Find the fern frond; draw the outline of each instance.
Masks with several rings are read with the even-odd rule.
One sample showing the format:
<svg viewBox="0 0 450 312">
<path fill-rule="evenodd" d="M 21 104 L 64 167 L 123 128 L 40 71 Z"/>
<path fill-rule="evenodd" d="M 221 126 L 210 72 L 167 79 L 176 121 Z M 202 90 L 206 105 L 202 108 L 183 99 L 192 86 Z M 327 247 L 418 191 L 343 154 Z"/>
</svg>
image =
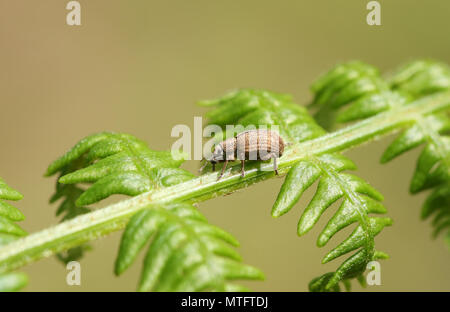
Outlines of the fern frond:
<svg viewBox="0 0 450 312">
<path fill-rule="evenodd" d="M 421 145 L 425 145 L 419 157 L 410 186 L 410 192 L 414 194 L 429 189 L 434 188 L 425 203 L 422 210 L 422 217 L 426 219 L 433 211 L 438 211 L 433 222 L 435 229 L 433 234 L 434 238 L 441 232 L 449 227 L 449 212 L 450 194 L 448 187 L 450 180 L 450 138 L 448 134 L 450 130 L 450 120 L 448 112 L 440 112 L 424 116 L 417 116 L 413 124 L 396 138 L 385 151 L 381 158 L 381 162 L 385 163 L 410 150 Z M 390 79 L 392 87 L 409 93 L 416 99 L 434 92 L 444 91 L 450 88 L 450 68 L 444 64 L 431 61 L 417 61 L 406 65 Z"/>
<path fill-rule="evenodd" d="M 301 161 L 292 168 L 287 175 L 273 208 L 272 215 L 276 217 L 289 211 L 298 200 L 303 192 L 317 180 L 319 180 L 317 190 L 310 203 L 303 212 L 298 225 L 298 235 L 303 235 L 309 232 L 326 210 L 334 203 L 342 199 L 339 209 L 329 221 L 318 237 L 317 244 L 320 247 L 324 246 L 336 233 L 354 223 L 358 223 L 350 235 L 341 243 L 325 255 L 322 261 L 324 264 L 347 253 L 357 250 L 355 254 L 348 258 L 333 274 L 329 273 L 313 283 L 310 290 L 318 290 L 319 283 L 321 291 L 337 290 L 338 282 L 357 277 L 365 271 L 367 263 L 376 259 L 377 253 L 374 248 L 374 237 L 379 234 L 384 227 L 392 224 L 392 219 L 384 217 L 374 217 L 369 214 L 386 214 L 386 209 L 381 203 L 383 196 L 366 182 L 356 176 L 341 172 L 344 170 L 356 168 L 351 161 L 340 155 L 327 154 L 317 157 L 311 157 Z"/>
<path fill-rule="evenodd" d="M 326 285 L 321 285 L 321 290 L 337 289 L 338 282 L 358 276 L 364 272 L 366 264 L 374 259 L 376 252 L 374 248 L 374 237 L 386 226 L 393 222 L 388 218 L 369 217 L 369 214 L 382 214 L 387 211 L 380 202 L 383 198 L 381 194 L 360 178 L 341 172 L 348 169 L 355 169 L 353 162 L 340 154 L 322 154 L 324 155 L 306 157 L 293 166 L 289 171 L 272 210 L 272 216 L 278 217 L 289 211 L 299 199 L 302 193 L 316 181 L 320 180 L 316 194 L 304 212 L 299 222 L 298 229 L 298 234 L 303 235 L 311 229 L 327 208 L 342 198 L 341 206 L 322 232 L 317 243 L 320 247 L 325 245 L 337 232 L 354 223 L 359 223 L 350 236 L 325 256 L 322 263 L 326 263 L 345 254 L 358 249 L 356 253 L 348 259 L 332 274 L 328 274 L 326 279 L 322 278 L 322 282 L 326 280 Z M 284 140 L 288 142 L 300 142 L 316 138 L 327 133 L 309 115 L 305 109 L 293 103 L 289 96 L 276 94 L 267 91 L 249 90 L 245 89 L 232 92 L 221 99 L 202 103 L 215 108 L 207 114 L 210 124 L 217 123 L 223 126 L 225 122 L 231 124 L 264 126 L 277 125 Z M 356 68 L 362 72 L 370 72 L 370 69 L 363 68 L 359 63 L 355 63 Z M 322 86 L 318 84 L 314 88 L 321 91 Z M 226 110 L 226 118 L 220 119 Z M 317 285 L 318 279 L 312 284 Z M 251 109 L 241 109 L 249 106 Z"/>
<path fill-rule="evenodd" d="M 418 60 L 408 63 L 402 67 L 388 80 L 392 89 L 395 90 L 400 90 L 405 93 L 412 95 L 415 98 L 419 98 L 434 93 L 450 89 L 450 69 L 446 64 L 432 60 Z"/>
<path fill-rule="evenodd" d="M 239 290 L 227 281 L 236 278 L 262 278 L 262 273 L 254 268 L 240 264 L 238 254 L 224 243 L 237 243 L 230 235 L 206 223 L 204 217 L 190 204 L 176 204 L 178 205 L 152 207 L 139 212 L 130 220 L 124 233 L 116 266 L 116 274 L 122 273 L 130 264 L 151 235 L 155 232 L 155 238 L 151 245 L 145 262 L 139 289 L 143 291 L 154 290 L 200 290 L 208 289 L 221 290 Z M 129 135 L 110 133 L 100 133 L 88 137 L 82 140 L 63 156 L 50 165 L 46 175 L 51 175 L 59 171 L 62 176 L 58 179 L 62 186 L 58 186 L 54 200 L 66 195 L 66 200 L 61 204 L 69 207 L 63 211 L 74 212 L 81 207 L 101 200 L 113 194 L 137 195 L 144 192 L 177 184 L 193 178 L 191 173 L 179 168 L 183 160 L 174 160 L 170 152 L 159 152 L 150 150 L 145 143 Z M 85 192 L 76 186 L 79 183 L 93 183 Z M 79 257 L 82 251 L 78 254 L 72 249 L 72 253 Z"/>
<path fill-rule="evenodd" d="M 391 144 L 384 153 L 381 159 L 381 163 L 385 163 L 413 148 L 423 144 L 426 144 L 419 157 L 413 177 L 410 184 L 410 192 L 414 194 L 431 188 L 435 189 L 428 198 L 424 205 L 423 212 L 423 217 L 427 216 L 441 204 L 450 202 L 450 192 L 448 192 L 448 184 L 450 180 L 450 138 L 446 133 L 450 128 L 450 118 L 444 114 L 431 115 L 424 118 L 418 117 L 415 124 L 398 136 Z M 434 225 L 438 225 L 440 229 L 435 231 L 434 237 L 444 228 L 445 220 L 445 212 L 450 206 L 443 207 L 441 211 L 437 216 Z"/>
<path fill-rule="evenodd" d="M 99 201 L 113 194 L 138 195 L 151 189 L 174 184 L 184 181 L 193 177 L 190 173 L 177 167 L 183 162 L 173 160 L 170 152 L 159 152 L 150 150 L 145 143 L 132 136 L 123 134 L 103 132 L 89 136 L 82 140 L 64 155 L 49 166 L 46 175 L 49 176 L 59 172 L 59 178 L 57 182 L 55 193 L 49 202 L 54 202 L 64 197 L 55 215 L 65 214 L 62 221 L 70 219 L 90 211 L 86 206 Z M 90 245 L 85 244 L 73 248 L 62 254 L 57 255 L 58 259 L 65 263 L 80 259 L 86 251 L 91 249 Z M 93 183 L 87 190 L 78 185 L 82 183 Z"/>
<path fill-rule="evenodd" d="M 353 276 L 363 288 L 366 286 L 366 280 L 361 272 L 365 270 L 366 263 L 363 256 L 362 257 L 359 251 L 358 253 L 356 253 L 340 266 L 345 268 L 348 264 L 354 266 L 353 271 L 349 271 L 344 279 L 341 280 L 342 283 L 346 291 L 351 291 L 351 285 L 350 281 Z M 337 283 L 331 287 L 329 286 L 333 281 L 336 275 L 336 272 L 328 272 L 314 279 L 309 283 L 308 287 L 311 292 L 341 292 L 341 286 Z M 375 251 L 372 257 L 372 260 L 388 259 L 388 255 L 384 253 L 379 251 Z"/>
<path fill-rule="evenodd" d="M 23 195 L 18 192 L 7 185 L 4 180 L 0 178 L 0 246 L 5 245 L 27 234 L 22 228 L 15 223 L 15 222 L 24 220 L 24 215 L 15 207 L 4 201 L 5 200 L 9 200 L 16 201 L 22 199 Z M 24 287 L 27 283 L 27 277 L 24 273 L 16 272 L 0 274 L 0 292 L 9 291 L 17 291 Z"/>
<path fill-rule="evenodd" d="M 90 196 L 78 203 L 80 207 L 117 193 L 132 194 L 138 190 L 137 186 L 131 187 L 127 184 L 114 185 L 116 181 L 124 181 L 123 177 L 107 180 L 95 190 L 94 186 L 104 178 L 112 176 L 116 173 L 139 173 L 145 182 L 156 185 L 150 191 L 91 212 L 11 242 L 0 248 L 0 273 L 6 274 L 24 265 L 66 250 L 124 228 L 128 220 L 139 211 L 181 202 L 196 202 L 209 199 L 241 189 L 273 177 L 270 164 L 262 163 L 259 168 L 250 168 L 245 177 L 227 172 L 221 180 L 217 180 L 218 173 L 212 173 L 167 187 L 163 177 L 156 168 L 174 169 L 179 170 L 177 166 L 156 165 L 147 170 L 147 164 L 146 149 L 123 135 L 102 133 L 87 138 L 78 144 L 71 151 L 51 165 L 47 173 L 51 175 L 58 172 L 62 174 L 61 181 L 76 186 L 81 183 L 91 183 L 90 188 L 79 197 L 91 192 Z M 379 208 L 377 199 L 362 192 L 365 182 L 342 171 L 353 168 L 346 159 L 336 160 L 341 157 L 338 152 L 348 149 L 416 123 L 417 117 L 437 116 L 437 112 L 450 109 L 450 91 L 442 92 L 419 99 L 405 105 L 394 105 L 381 114 L 331 133 L 325 133 L 302 108 L 293 108 L 289 97 L 269 93 L 238 90 L 224 99 L 203 103 L 217 108 L 215 116 L 222 124 L 233 123 L 233 119 L 254 120 L 259 124 L 268 124 L 260 121 L 281 118 L 277 124 L 285 125 L 296 124 L 297 131 L 282 130 L 282 135 L 288 143 L 297 142 L 288 147 L 278 164 L 280 175 L 285 174 L 301 162 L 310 162 L 305 167 L 310 174 L 321 180 L 330 177 L 339 182 L 337 189 L 353 196 L 341 196 L 342 202 L 351 197 L 362 202 L 366 199 Z M 310 283 L 313 290 L 336 290 L 340 281 L 347 290 L 350 286 L 349 277 L 356 275 L 359 281 L 364 280 L 360 274 L 364 263 L 372 253 L 372 259 L 386 258 L 386 254 L 373 250 L 373 239 L 379 228 L 389 224 L 388 220 L 381 221 L 364 213 L 366 207 L 360 206 L 357 221 L 353 221 L 354 214 L 349 215 L 351 223 L 358 223 L 350 237 L 329 254 L 325 260 L 329 261 L 339 253 L 344 254 L 356 246 L 355 254 L 345 261 L 337 271 L 326 274 Z M 308 176 L 299 175 L 299 189 L 286 187 L 287 200 L 280 200 L 280 215 L 293 207 L 288 207 L 307 186 Z M 78 159 L 81 165 L 72 171 L 63 173 L 65 166 L 74 165 Z M 437 198 L 429 207 L 441 207 L 448 204 Z M 178 274 L 173 273 L 165 285 L 172 285 Z M 402 93 L 401 86 L 391 92 Z M 364 88 L 355 93 L 362 97 Z M 188 253 L 180 253 L 177 257 L 184 258 Z M 225 283 L 228 290 L 237 288 Z M 346 101 L 354 96 L 342 95 Z M 292 112 L 281 116 L 280 111 Z M 336 218 L 335 222 L 349 222 Z M 362 236 L 364 243 L 358 248 Z M 439 208 L 429 208 L 435 212 Z M 238 102 L 239 95 L 244 96 Z M 440 216 L 445 213 L 437 212 Z"/>
<path fill-rule="evenodd" d="M 23 195 L 18 192 L 7 185 L 4 180 L 0 178 L 0 245 L 6 244 L 14 240 L 27 234 L 22 228 L 15 223 L 15 222 L 24 220 L 24 216 L 18 209 L 2 200 L 9 200 L 16 201 L 22 199 Z"/>
<path fill-rule="evenodd" d="M 382 79 L 377 69 L 369 65 L 362 62 L 351 62 L 340 64 L 316 80 L 311 87 L 314 97 L 310 106 L 317 109 L 314 117 L 318 123 L 327 129 L 330 129 L 336 119 L 341 122 L 351 121 L 372 116 L 383 111 L 401 104 L 406 100 L 403 96 L 396 92 L 391 91 L 387 82 Z"/>
<path fill-rule="evenodd" d="M 50 199 L 50 203 L 54 203 L 61 199 L 61 202 L 56 212 L 56 217 L 64 214 L 60 222 L 72 219 L 80 215 L 90 212 L 90 208 L 83 206 L 77 206 L 75 202 L 84 191 L 85 190 L 77 185 L 69 184 L 62 184 L 56 181 L 55 192 Z M 90 250 L 93 248 L 88 244 L 84 244 L 70 249 L 62 253 L 56 255 L 59 260 L 63 263 L 66 264 L 71 261 L 78 261 L 84 256 L 85 252 Z M 80 159 L 67 165 L 60 170 L 59 178 L 67 174 L 82 168 L 82 164 L 86 163 L 84 157 L 80 157 Z"/>
<path fill-rule="evenodd" d="M 12 292 L 21 290 L 22 288 L 26 286 L 28 282 L 28 278 L 26 274 L 21 272 L 12 272 L 14 273 L 10 273 L 0 274 L 0 292 Z"/>
<path fill-rule="evenodd" d="M 434 228 L 433 237 L 436 237 L 443 232 L 447 230 L 445 238 L 447 244 L 450 248 L 450 181 L 435 188 L 433 192 L 429 196 L 422 207 L 422 211 L 421 215 L 422 219 L 426 219 L 433 216 L 432 224 Z"/>
<path fill-rule="evenodd" d="M 130 135 L 104 132 L 89 136 L 82 140 L 64 155 L 49 166 L 46 175 L 50 176 L 58 172 L 64 172 L 67 167 L 83 159 L 81 168 L 63 175 L 58 181 L 63 184 L 70 184 L 87 183 L 92 185 L 79 196 L 75 203 L 79 207 L 93 204 L 114 194 L 121 194 L 134 196 L 153 189 L 170 186 L 191 179 L 194 175 L 185 170 L 178 168 L 184 159 L 176 160 L 172 158 L 171 152 L 162 152 L 149 149 L 145 143 Z"/>
<path fill-rule="evenodd" d="M 318 108 L 315 118 L 321 125 L 322 115 L 327 118 L 326 122 L 329 127 L 335 122 L 348 122 L 367 118 L 388 110 L 406 105 L 416 99 L 434 93 L 450 89 L 450 68 L 445 64 L 429 60 L 418 60 L 405 65 L 397 72 L 387 79 L 383 79 L 378 71 L 370 65 L 360 62 L 351 62 L 338 65 L 315 81 L 311 89 L 314 97 L 311 106 Z"/>
<path fill-rule="evenodd" d="M 293 143 L 297 143 L 312 139 L 324 134 L 325 132 L 322 128 L 315 123 L 314 119 L 310 116 L 305 108 L 294 103 L 291 96 L 262 90 L 240 89 L 228 93 L 224 97 L 214 100 L 202 101 L 198 104 L 214 108 L 206 113 L 207 123 L 218 125 L 224 128 L 227 125 L 241 125 L 245 127 L 252 125 L 258 126 L 263 125 L 267 126 L 274 125 L 279 125 L 280 134 L 286 142 Z"/>
<path fill-rule="evenodd" d="M 415 171 L 410 186 L 411 193 L 416 193 L 433 187 L 450 180 L 450 137 L 444 134 L 450 129 L 450 118 L 443 113 L 438 115 L 431 115 L 424 118 L 418 117 L 416 123 L 397 137 L 386 150 L 381 158 L 381 162 L 385 163 L 397 157 L 405 152 L 424 143 L 427 144 L 419 157 Z"/>
<path fill-rule="evenodd" d="M 351 62 L 340 64 L 315 81 L 311 89 L 314 97 L 311 106 L 317 107 L 317 111 L 314 117 L 318 123 L 324 126 L 328 129 L 333 125 L 335 121 L 342 122 L 347 122 L 367 118 L 390 109 L 403 105 L 412 99 L 407 95 L 402 92 L 392 90 L 389 85 L 380 75 L 379 71 L 370 65 L 360 62 Z"/>
<path fill-rule="evenodd" d="M 445 64 L 429 60 L 418 60 L 405 65 L 385 81 L 371 70 L 360 70 L 363 74 L 351 76 L 355 70 L 352 63 L 339 65 L 333 70 L 326 74 L 314 84 L 320 87 L 314 87 L 315 97 L 315 102 L 323 106 L 336 108 L 340 105 L 348 108 L 337 113 L 336 121 L 345 122 L 366 118 L 387 110 L 394 110 L 401 106 L 409 105 L 412 101 L 437 92 L 445 91 L 450 89 L 450 68 Z M 385 163 L 407 151 L 423 144 L 426 145 L 419 158 L 414 175 L 411 182 L 410 193 L 416 193 L 429 188 L 437 187 L 450 181 L 450 139 L 447 134 L 450 129 L 450 120 L 448 112 L 437 112 L 429 115 L 417 115 L 413 123 L 394 140 L 381 157 L 381 162 Z M 365 82 L 375 79 L 374 74 L 381 88 L 366 88 L 365 92 L 349 87 L 359 79 L 361 85 Z M 329 102 L 319 102 L 323 90 L 330 90 Z M 336 100 L 343 93 L 350 94 L 345 101 L 341 101 L 335 106 Z M 364 68 L 372 68 L 368 65 L 357 65 Z M 354 77 L 351 83 L 348 76 Z M 342 73 L 337 76 L 336 71 Z"/>
<path fill-rule="evenodd" d="M 222 291 L 229 291 L 244 290 L 245 288 L 230 283 L 236 279 L 264 279 L 263 274 L 256 268 L 242 264 L 240 256 L 231 246 L 238 246 L 236 239 L 226 232 L 208 223 L 202 214 L 192 204 L 181 203 L 162 206 L 155 206 L 142 210 L 133 216 L 127 226 L 123 235 L 118 256 L 116 262 L 115 271 L 118 275 L 122 273 L 130 266 L 147 242 L 152 239 L 144 260 L 143 269 L 138 289 L 142 291 L 203 291 L 207 290 Z"/>
<path fill-rule="evenodd" d="M 448 112 L 439 112 L 425 116 L 417 116 L 414 123 L 394 140 L 384 153 L 381 159 L 382 164 L 387 162 L 407 151 L 412 149 L 424 143 L 426 144 L 419 158 L 417 165 L 410 187 L 410 192 L 415 193 L 446 182 L 450 180 L 450 138 L 448 135 L 450 128 L 450 120 Z M 406 65 L 402 68 L 391 79 L 391 84 L 392 88 L 407 92 L 415 98 L 419 98 L 429 94 L 450 89 L 450 68 L 445 64 L 432 61 L 416 61 Z"/>
</svg>

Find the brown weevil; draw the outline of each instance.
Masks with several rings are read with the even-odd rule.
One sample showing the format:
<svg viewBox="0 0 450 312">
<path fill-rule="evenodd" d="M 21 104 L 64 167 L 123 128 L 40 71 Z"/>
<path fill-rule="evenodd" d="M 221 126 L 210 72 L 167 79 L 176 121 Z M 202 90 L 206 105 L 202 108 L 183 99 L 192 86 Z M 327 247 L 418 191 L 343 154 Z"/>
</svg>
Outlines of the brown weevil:
<svg viewBox="0 0 450 312">
<path fill-rule="evenodd" d="M 241 161 L 241 174 L 243 178 L 245 175 L 244 166 L 245 160 L 265 160 L 273 159 L 274 165 L 274 171 L 278 176 L 277 158 L 281 157 L 284 151 L 285 143 L 278 133 L 274 131 L 265 129 L 258 129 L 254 130 L 250 130 L 239 133 L 235 137 L 224 140 L 215 146 L 212 156 L 208 160 L 212 165 L 213 172 L 215 169 L 215 165 L 220 162 L 224 162 L 224 164 L 218 179 L 222 177 L 229 161 L 235 161 L 236 159 Z M 207 163 L 200 168 L 200 172 L 203 170 Z"/>
</svg>

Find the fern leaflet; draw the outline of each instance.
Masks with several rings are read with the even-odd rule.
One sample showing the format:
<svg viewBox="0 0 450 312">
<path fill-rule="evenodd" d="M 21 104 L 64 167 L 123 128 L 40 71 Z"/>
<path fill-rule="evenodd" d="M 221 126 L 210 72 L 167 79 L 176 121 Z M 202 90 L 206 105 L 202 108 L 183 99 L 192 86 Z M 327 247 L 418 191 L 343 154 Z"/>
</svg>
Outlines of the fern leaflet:
<svg viewBox="0 0 450 312">
<path fill-rule="evenodd" d="M 49 203 L 54 203 L 61 199 L 62 200 L 56 212 L 56 216 L 65 215 L 61 218 L 61 222 L 72 219 L 80 215 L 87 213 L 91 211 L 88 207 L 82 206 L 78 206 L 74 203 L 84 191 L 80 186 L 72 184 L 62 184 L 57 181 L 56 183 L 55 192 L 51 198 Z M 60 261 L 66 264 L 71 261 L 75 261 L 79 260 L 83 257 L 85 252 L 92 249 L 91 245 L 86 243 L 70 249 L 56 255 Z M 59 178 L 67 174 L 82 168 L 85 158 L 81 157 L 79 160 L 69 164 L 60 170 Z"/>
<path fill-rule="evenodd" d="M 184 160 L 173 160 L 171 153 L 150 150 L 145 143 L 130 135 L 104 132 L 89 136 L 82 140 L 64 155 L 49 166 L 46 175 L 50 176 L 58 172 L 64 172 L 67 166 L 79 161 L 82 157 L 86 158 L 83 165 L 78 170 L 66 174 L 59 178 L 59 183 L 66 184 L 88 183 L 92 185 L 79 196 L 75 204 L 79 206 L 89 205 L 104 199 L 113 194 L 121 194 L 134 196 L 153 189 L 173 185 L 194 178 L 192 174 L 185 170 L 178 168 Z"/>
<path fill-rule="evenodd" d="M 22 228 L 18 226 L 15 222 L 24 220 L 24 216 L 18 209 L 2 200 L 11 200 L 16 201 L 23 198 L 22 194 L 8 186 L 3 179 L 0 178 L 0 246 L 5 245 L 27 234 Z M 18 272 L 12 272 L 0 274 L 0 292 L 7 291 L 16 291 L 21 289 L 27 284 L 28 278 L 24 273 Z"/>
<path fill-rule="evenodd" d="M 358 63 L 358 68 L 363 68 L 367 70 L 360 70 L 361 75 L 352 75 L 354 68 L 353 62 L 340 65 L 320 78 L 315 84 L 315 103 L 328 107 L 338 108 L 346 106 L 347 108 L 337 113 L 336 121 L 345 122 L 365 118 L 387 110 L 394 110 L 398 107 L 407 105 L 413 101 L 428 95 L 450 89 L 450 68 L 445 64 L 429 60 L 418 60 L 405 65 L 385 80 L 375 74 L 378 83 L 383 88 L 366 88 L 365 92 L 351 87 L 354 85 L 361 85 L 374 78 L 374 71 L 370 71 L 371 65 Z M 437 188 L 424 205 L 422 216 L 426 218 L 431 210 L 440 210 L 442 213 L 437 214 L 433 223 L 436 227 L 435 234 L 450 226 L 447 221 L 448 216 L 434 205 L 443 201 L 443 197 L 449 195 L 446 191 L 446 186 L 450 180 L 450 138 L 448 134 L 450 127 L 450 120 L 448 112 L 438 112 L 423 116 L 418 114 L 413 123 L 394 140 L 381 157 L 381 162 L 385 163 L 408 151 L 425 143 L 425 147 L 419 157 L 410 187 L 410 192 L 415 193 L 432 188 Z M 345 100 L 339 101 L 337 107 L 332 101 L 325 103 L 319 101 L 322 93 L 335 94 L 330 98 L 335 98 L 342 94 L 346 94 Z M 352 76 L 352 80 L 347 78 Z"/>
<path fill-rule="evenodd" d="M 263 274 L 257 269 L 240 263 L 241 257 L 230 245 L 238 246 L 238 242 L 229 234 L 218 228 L 208 224 L 206 220 L 193 205 L 185 203 L 164 206 L 151 207 L 143 210 L 134 215 L 128 224 L 123 235 L 118 257 L 116 261 L 116 274 L 121 274 L 134 260 L 139 252 L 150 239 L 154 237 L 146 254 L 138 290 L 143 291 L 202 291 L 206 290 L 225 291 L 238 291 L 247 290 L 243 287 L 228 282 L 235 279 L 263 279 Z"/>
</svg>

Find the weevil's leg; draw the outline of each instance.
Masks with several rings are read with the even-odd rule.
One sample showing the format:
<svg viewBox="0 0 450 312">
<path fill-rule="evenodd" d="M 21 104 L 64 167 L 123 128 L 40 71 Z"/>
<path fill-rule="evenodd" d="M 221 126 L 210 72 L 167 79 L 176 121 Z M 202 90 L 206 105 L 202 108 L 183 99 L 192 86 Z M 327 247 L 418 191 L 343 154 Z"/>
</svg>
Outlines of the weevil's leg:
<svg viewBox="0 0 450 312">
<path fill-rule="evenodd" d="M 212 172 L 215 172 L 215 165 L 217 164 L 213 163 L 212 164 Z"/>
<path fill-rule="evenodd" d="M 274 167 L 275 174 L 278 175 L 278 168 L 277 161 L 277 157 L 275 157 L 277 156 L 273 157 Z"/>
<path fill-rule="evenodd" d="M 245 168 L 244 170 L 245 164 L 245 160 L 241 160 L 241 176 L 244 177 L 245 175 Z"/>
<path fill-rule="evenodd" d="M 228 160 L 225 160 L 223 167 L 220 174 L 218 178 L 218 180 L 222 177 L 227 166 Z"/>
</svg>

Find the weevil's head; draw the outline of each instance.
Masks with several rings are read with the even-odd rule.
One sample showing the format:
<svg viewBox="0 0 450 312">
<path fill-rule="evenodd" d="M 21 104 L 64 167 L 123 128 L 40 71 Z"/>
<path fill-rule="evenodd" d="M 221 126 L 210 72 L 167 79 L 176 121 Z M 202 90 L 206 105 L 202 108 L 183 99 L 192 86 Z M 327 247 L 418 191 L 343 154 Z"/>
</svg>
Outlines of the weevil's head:
<svg viewBox="0 0 450 312">
<path fill-rule="evenodd" d="M 208 162 L 212 164 L 213 170 L 213 172 L 216 164 L 224 159 L 223 154 L 223 146 L 220 144 L 219 144 L 215 146 L 214 150 L 210 156 L 206 156 L 201 160 L 206 162 L 200 167 L 199 172 L 202 172 L 208 163 Z"/>
<path fill-rule="evenodd" d="M 224 152 L 222 144 L 217 144 L 215 147 L 211 157 L 209 160 L 212 164 L 216 164 L 224 159 Z"/>
</svg>

